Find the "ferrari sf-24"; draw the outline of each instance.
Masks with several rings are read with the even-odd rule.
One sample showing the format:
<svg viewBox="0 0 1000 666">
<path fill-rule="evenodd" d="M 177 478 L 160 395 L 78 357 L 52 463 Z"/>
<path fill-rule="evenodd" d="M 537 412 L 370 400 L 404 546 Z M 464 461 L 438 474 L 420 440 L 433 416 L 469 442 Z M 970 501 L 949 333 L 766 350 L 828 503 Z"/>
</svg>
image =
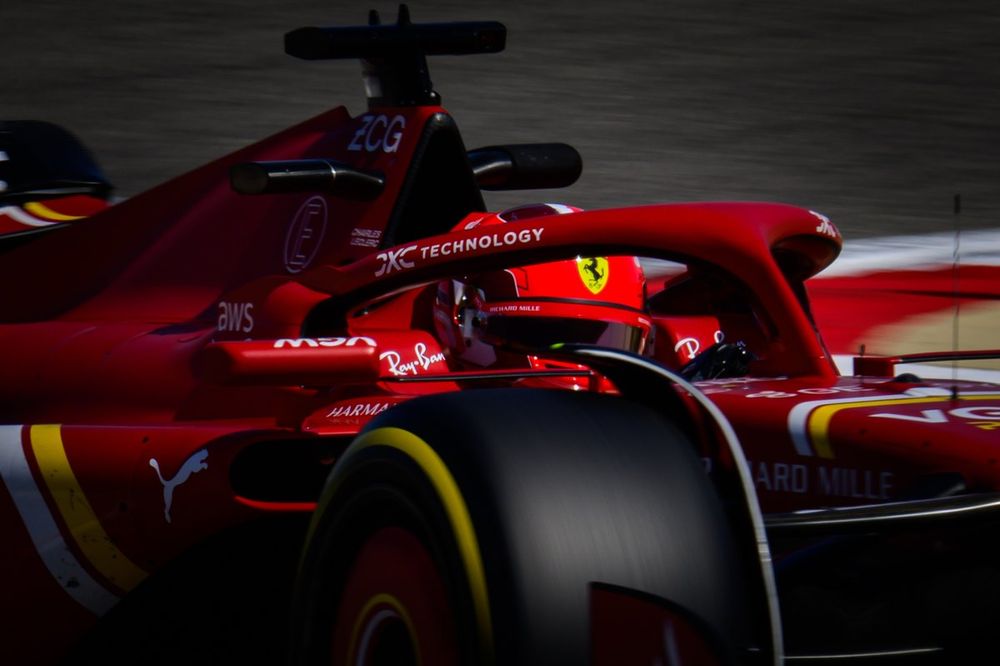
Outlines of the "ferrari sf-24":
<svg viewBox="0 0 1000 666">
<path fill-rule="evenodd" d="M 33 120 L 0 124 L 0 354 L 0 509 L 4 663 L 580 664 L 953 663 L 993 650 L 1000 605 L 997 547 L 1000 432 L 1000 387 L 969 381 L 930 381 L 906 370 L 907 361 L 997 356 L 990 351 L 857 358 L 852 377 L 839 374 L 811 317 L 806 281 L 835 260 L 843 242 L 835 223 L 817 211 L 770 203 L 677 203 L 586 211 L 556 202 L 487 211 L 482 191 L 564 188 L 578 179 L 582 158 L 565 143 L 497 145 L 468 150 L 430 81 L 426 56 L 500 53 L 507 31 L 496 22 L 415 24 L 402 7 L 397 23 L 295 30 L 285 35 L 285 51 L 299 59 L 361 59 L 368 107 L 354 118 L 340 106 L 125 201 L 109 205 L 110 186 L 84 148 L 62 128 Z"/>
</svg>

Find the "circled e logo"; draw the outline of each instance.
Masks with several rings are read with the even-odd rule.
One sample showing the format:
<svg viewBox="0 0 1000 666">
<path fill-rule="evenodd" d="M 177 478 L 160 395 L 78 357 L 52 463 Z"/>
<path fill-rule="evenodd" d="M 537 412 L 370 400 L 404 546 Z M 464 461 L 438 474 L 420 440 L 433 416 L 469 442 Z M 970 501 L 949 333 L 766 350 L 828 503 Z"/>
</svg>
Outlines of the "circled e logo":
<svg viewBox="0 0 1000 666">
<path fill-rule="evenodd" d="M 304 202 L 299 208 L 288 227 L 284 248 L 284 263 L 286 270 L 290 273 L 298 273 L 307 268 L 315 257 L 319 250 L 326 230 L 328 214 L 326 200 L 320 196 L 313 196 Z"/>
</svg>

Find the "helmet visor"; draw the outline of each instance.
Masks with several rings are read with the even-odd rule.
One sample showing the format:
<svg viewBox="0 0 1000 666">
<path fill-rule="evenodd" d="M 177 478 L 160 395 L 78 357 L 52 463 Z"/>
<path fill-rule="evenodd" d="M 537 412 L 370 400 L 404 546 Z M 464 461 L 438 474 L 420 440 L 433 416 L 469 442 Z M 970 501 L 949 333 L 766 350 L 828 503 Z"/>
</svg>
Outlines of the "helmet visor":
<svg viewBox="0 0 1000 666">
<path fill-rule="evenodd" d="M 532 317 L 522 317 L 494 314 L 487 316 L 481 324 L 484 340 L 495 345 L 507 344 L 532 349 L 545 349 L 557 343 L 569 343 L 588 344 L 639 353 L 644 351 L 648 330 L 640 326 L 617 322 L 578 318 L 538 316 Z"/>
</svg>

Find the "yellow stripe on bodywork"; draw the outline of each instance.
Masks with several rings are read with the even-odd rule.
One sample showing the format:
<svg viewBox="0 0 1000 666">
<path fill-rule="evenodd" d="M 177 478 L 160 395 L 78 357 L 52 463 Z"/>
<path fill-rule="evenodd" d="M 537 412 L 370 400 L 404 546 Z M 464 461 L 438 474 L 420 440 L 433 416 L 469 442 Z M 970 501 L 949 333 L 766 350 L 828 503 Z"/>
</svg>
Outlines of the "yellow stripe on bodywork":
<svg viewBox="0 0 1000 666">
<path fill-rule="evenodd" d="M 455 538 L 466 574 L 481 642 L 486 655 L 493 655 L 492 624 L 485 573 L 477 538 L 468 509 L 457 483 L 444 462 L 429 444 L 411 432 L 396 427 L 382 427 L 364 434 L 354 441 L 343 458 L 364 449 L 376 446 L 388 446 L 405 454 L 418 465 L 430 481 L 443 505 Z M 333 493 L 336 486 L 326 488 L 324 504 Z"/>
<path fill-rule="evenodd" d="M 131 590 L 147 577 L 147 573 L 130 561 L 118 548 L 107 534 L 89 503 L 70 466 L 61 437 L 61 425 L 33 425 L 30 431 L 31 445 L 44 481 L 64 521 L 83 555 L 100 574 L 117 587 L 125 591 Z"/>
<path fill-rule="evenodd" d="M 24 209 L 33 215 L 47 219 L 57 221 L 70 221 L 80 219 L 85 216 L 66 215 L 53 210 L 47 206 L 39 202 L 28 202 L 23 205 Z"/>
<path fill-rule="evenodd" d="M 838 403 L 819 406 L 810 415 L 808 425 L 808 432 L 816 454 L 820 457 L 830 459 L 834 458 L 829 436 L 830 424 L 834 416 L 842 410 L 857 408 L 866 408 L 949 402 L 954 399 L 950 396 L 922 396 L 918 397 Z M 1000 394 L 989 394 L 963 395 L 959 394 L 959 400 L 984 400 L 1000 398 Z"/>
</svg>

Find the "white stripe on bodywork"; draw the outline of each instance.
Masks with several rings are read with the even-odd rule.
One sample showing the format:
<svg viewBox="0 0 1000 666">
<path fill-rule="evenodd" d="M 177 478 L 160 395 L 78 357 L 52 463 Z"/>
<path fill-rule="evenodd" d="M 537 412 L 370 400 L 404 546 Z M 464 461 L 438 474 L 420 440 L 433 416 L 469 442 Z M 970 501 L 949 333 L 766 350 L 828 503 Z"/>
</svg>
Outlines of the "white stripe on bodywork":
<svg viewBox="0 0 1000 666">
<path fill-rule="evenodd" d="M 64 539 L 31 472 L 22 443 L 22 425 L 2 425 L 0 429 L 0 477 L 6 486 L 27 529 L 38 554 L 53 577 L 63 590 L 82 606 L 98 615 L 102 615 L 117 603 L 118 597 L 94 580 L 77 559 Z"/>
<path fill-rule="evenodd" d="M 19 207 L 15 206 L 0 207 L 0 215 L 6 215 L 20 223 L 29 226 L 41 227 L 53 225 L 59 223 L 54 221 L 49 221 L 34 217 Z"/>
<path fill-rule="evenodd" d="M 918 387 L 912 391 L 899 394 L 888 394 L 809 401 L 797 404 L 790 410 L 788 418 L 788 429 L 797 453 L 803 456 L 815 456 L 808 430 L 809 417 L 814 410 L 820 407 L 831 405 L 849 403 L 859 404 L 891 400 L 904 400 L 917 401 L 922 398 L 941 397 L 937 392 L 930 393 Z M 960 391 L 959 397 L 970 396 L 995 395 L 997 391 Z"/>
<path fill-rule="evenodd" d="M 807 427 L 810 414 L 818 407 L 835 404 L 852 403 L 859 403 L 910 398 L 915 396 L 902 394 L 883 394 L 875 396 L 854 397 L 818 400 L 805 402 L 795 405 L 789 413 L 788 420 L 788 428 L 797 453 L 803 456 L 815 456 L 811 443 Z"/>
</svg>

